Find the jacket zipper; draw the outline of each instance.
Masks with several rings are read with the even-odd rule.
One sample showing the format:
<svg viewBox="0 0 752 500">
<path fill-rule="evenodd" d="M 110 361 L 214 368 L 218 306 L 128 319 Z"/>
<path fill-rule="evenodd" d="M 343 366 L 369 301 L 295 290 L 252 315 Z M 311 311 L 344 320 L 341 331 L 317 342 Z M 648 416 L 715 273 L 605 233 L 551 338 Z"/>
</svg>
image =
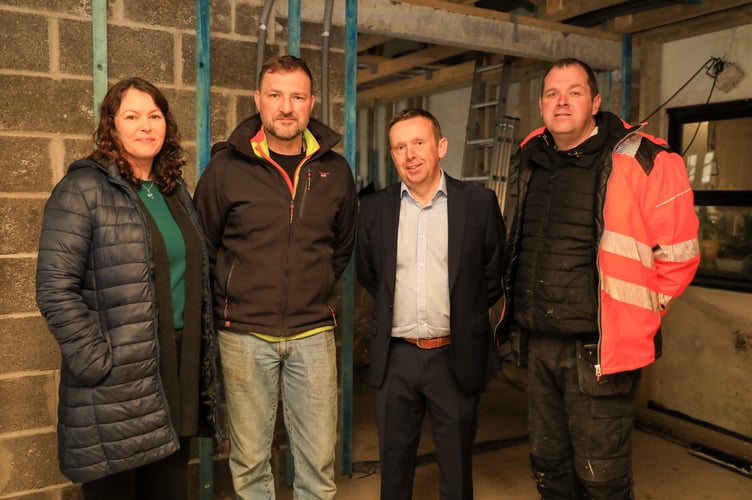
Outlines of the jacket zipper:
<svg viewBox="0 0 752 500">
<path fill-rule="evenodd" d="M 597 314 L 598 338 L 596 356 L 596 364 L 594 365 L 596 380 L 599 381 L 602 375 L 601 358 L 602 330 L 601 308 L 600 289 L 601 284 L 599 279 L 597 291 L 599 295 L 597 302 L 598 306 Z M 611 169 L 613 172 L 613 166 L 615 162 L 614 154 L 620 144 L 638 130 L 642 128 L 642 125 L 633 130 L 629 131 L 625 136 L 614 145 L 611 154 L 611 160 L 612 164 Z M 603 234 L 599 234 L 596 242 L 595 243 L 595 257 L 596 275 L 600 278 L 599 254 L 600 240 Z M 602 199 L 606 199 L 607 192 L 605 191 Z M 607 191 L 608 187 L 608 182 L 606 182 L 605 189 Z M 602 212 L 600 216 L 604 216 Z M 604 218 L 604 226 L 605 224 L 605 217 Z"/>
<path fill-rule="evenodd" d="M 229 319 L 229 288 L 232 274 L 234 270 L 235 263 L 233 262 L 228 273 L 225 285 L 225 292 L 224 299 L 223 312 L 224 328 L 230 328 L 231 322 Z"/>
</svg>

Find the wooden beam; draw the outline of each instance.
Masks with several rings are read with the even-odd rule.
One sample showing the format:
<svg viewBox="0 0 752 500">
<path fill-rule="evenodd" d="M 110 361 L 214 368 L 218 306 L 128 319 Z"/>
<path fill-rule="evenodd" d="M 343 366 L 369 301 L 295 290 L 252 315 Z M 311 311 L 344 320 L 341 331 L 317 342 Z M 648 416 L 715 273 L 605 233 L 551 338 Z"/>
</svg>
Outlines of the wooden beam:
<svg viewBox="0 0 752 500">
<path fill-rule="evenodd" d="M 651 43 L 665 43 L 677 40 L 701 35 L 752 23 L 752 4 L 747 6 L 726 10 L 710 16 L 706 16 L 688 20 L 678 24 L 659 28 L 639 34 L 639 38 Z"/>
<path fill-rule="evenodd" d="M 646 12 L 617 17 L 606 22 L 605 29 L 609 31 L 623 33 L 637 33 L 669 25 L 674 25 L 678 23 L 703 16 L 712 15 L 733 8 L 750 4 L 749 0 L 715 0 L 695 5 L 684 4 L 654 9 Z"/>
<path fill-rule="evenodd" d="M 373 65 L 378 65 L 385 62 L 390 60 L 389 57 L 370 54 L 358 54 L 357 59 L 358 63 L 363 63 Z"/>
<path fill-rule="evenodd" d="M 426 65 L 466 52 L 465 49 L 454 47 L 433 46 L 429 48 L 417 51 L 401 57 L 387 60 L 371 68 L 360 69 L 357 74 L 357 81 L 358 85 L 372 81 L 413 68 Z"/>
<path fill-rule="evenodd" d="M 433 71 L 427 71 L 426 75 L 417 76 L 382 85 L 366 90 L 358 91 L 357 96 L 357 108 L 372 107 L 382 104 L 419 95 L 427 95 L 439 90 L 446 89 L 466 83 L 472 79 L 475 64 L 473 60 L 458 65 L 450 66 Z"/>
<path fill-rule="evenodd" d="M 363 35 L 359 35 L 357 42 L 358 46 L 357 48 L 358 52 L 363 51 L 382 44 L 390 40 L 390 37 L 381 35 L 369 35 L 365 34 Z"/>
<path fill-rule="evenodd" d="M 540 0 L 536 3 L 538 7 L 535 18 L 556 22 L 571 18 L 605 8 L 624 3 L 624 0 L 581 0 L 577 1 L 567 0 Z"/>
<path fill-rule="evenodd" d="M 358 32 L 364 34 L 379 35 L 437 45 L 450 45 L 465 49 L 547 61 L 552 61 L 565 57 L 576 57 L 599 69 L 620 69 L 622 62 L 622 35 L 546 21 L 527 16 L 515 16 L 496 11 L 438 0 L 369 0 L 358 5 Z M 303 2 L 301 15 L 304 19 L 319 22 L 321 14 L 316 2 Z M 343 10 L 334 7 L 332 23 L 340 26 L 344 24 Z"/>
</svg>

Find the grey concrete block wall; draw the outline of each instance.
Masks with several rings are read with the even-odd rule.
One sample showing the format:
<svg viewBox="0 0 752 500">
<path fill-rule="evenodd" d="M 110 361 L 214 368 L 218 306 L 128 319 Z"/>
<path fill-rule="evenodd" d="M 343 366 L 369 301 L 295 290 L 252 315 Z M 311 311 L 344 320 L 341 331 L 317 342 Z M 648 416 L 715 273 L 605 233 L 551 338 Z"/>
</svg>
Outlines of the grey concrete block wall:
<svg viewBox="0 0 752 500">
<path fill-rule="evenodd" d="M 38 500 L 79 499 L 80 490 L 57 471 L 56 411 L 60 356 L 58 347 L 35 306 L 34 277 L 40 225 L 45 201 L 72 161 L 91 153 L 94 124 L 91 2 L 83 0 L 0 0 L 0 93 L 2 100 L 0 107 L 0 239 L 0 343 L 0 399 L 5 409 L 0 415 L 0 498 Z M 106 3 L 109 82 L 131 76 L 142 76 L 159 86 L 166 94 L 181 132 L 187 163 L 184 174 L 190 187 L 195 187 L 197 171 L 195 92 L 196 3 L 182 0 L 114 0 Z M 225 139 L 238 120 L 251 115 L 257 70 L 256 51 L 263 0 L 211 0 L 211 142 Z M 342 131 L 343 75 L 343 27 L 333 26 L 330 39 L 330 98 L 333 128 Z M 317 98 L 316 114 L 320 115 L 321 21 L 304 19 L 301 28 L 301 55 L 308 60 L 314 75 Z M 266 57 L 287 52 L 287 2 L 276 2 L 271 15 L 266 43 Z M 215 460 L 216 492 L 230 489 L 224 449 Z M 285 462 L 283 449 L 276 462 Z M 194 476 L 188 484 L 198 484 Z"/>
</svg>

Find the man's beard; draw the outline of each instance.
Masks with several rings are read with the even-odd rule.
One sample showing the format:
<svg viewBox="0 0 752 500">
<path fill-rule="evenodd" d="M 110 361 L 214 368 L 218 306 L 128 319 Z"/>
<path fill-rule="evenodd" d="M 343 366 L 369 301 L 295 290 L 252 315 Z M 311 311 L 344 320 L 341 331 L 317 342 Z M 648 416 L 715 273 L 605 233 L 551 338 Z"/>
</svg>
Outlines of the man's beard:
<svg viewBox="0 0 752 500">
<path fill-rule="evenodd" d="M 306 127 L 300 127 L 296 120 L 296 127 L 293 129 L 284 128 L 280 127 L 276 127 L 275 122 L 272 122 L 271 127 L 266 127 L 266 133 L 270 135 L 279 140 L 289 141 L 298 137 L 302 134 Z"/>
</svg>

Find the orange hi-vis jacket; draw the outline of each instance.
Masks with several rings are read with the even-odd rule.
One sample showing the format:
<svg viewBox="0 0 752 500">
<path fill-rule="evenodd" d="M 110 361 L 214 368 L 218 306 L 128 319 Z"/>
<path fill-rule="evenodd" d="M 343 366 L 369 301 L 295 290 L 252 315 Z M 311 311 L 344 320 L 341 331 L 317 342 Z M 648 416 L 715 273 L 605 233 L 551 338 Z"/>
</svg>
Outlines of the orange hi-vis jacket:
<svg viewBox="0 0 752 500">
<path fill-rule="evenodd" d="M 599 167 L 600 179 L 596 205 L 597 274 L 599 281 L 599 338 L 598 361 L 595 367 L 597 376 L 642 368 L 656 360 L 654 338 L 660 327 L 661 319 L 671 304 L 691 282 L 699 264 L 698 221 L 694 208 L 693 194 L 682 157 L 669 150 L 665 141 L 638 131 L 640 126 L 632 127 L 624 121 L 625 134 Z M 532 167 L 523 161 L 516 167 L 512 167 L 504 215 L 510 232 L 507 242 L 505 285 L 507 293 L 511 291 L 511 273 L 519 252 L 520 216 Z M 541 127 L 530 134 L 522 143 L 522 149 L 529 140 L 544 133 L 546 128 Z M 512 315 L 508 302 L 503 315 Z"/>
</svg>

